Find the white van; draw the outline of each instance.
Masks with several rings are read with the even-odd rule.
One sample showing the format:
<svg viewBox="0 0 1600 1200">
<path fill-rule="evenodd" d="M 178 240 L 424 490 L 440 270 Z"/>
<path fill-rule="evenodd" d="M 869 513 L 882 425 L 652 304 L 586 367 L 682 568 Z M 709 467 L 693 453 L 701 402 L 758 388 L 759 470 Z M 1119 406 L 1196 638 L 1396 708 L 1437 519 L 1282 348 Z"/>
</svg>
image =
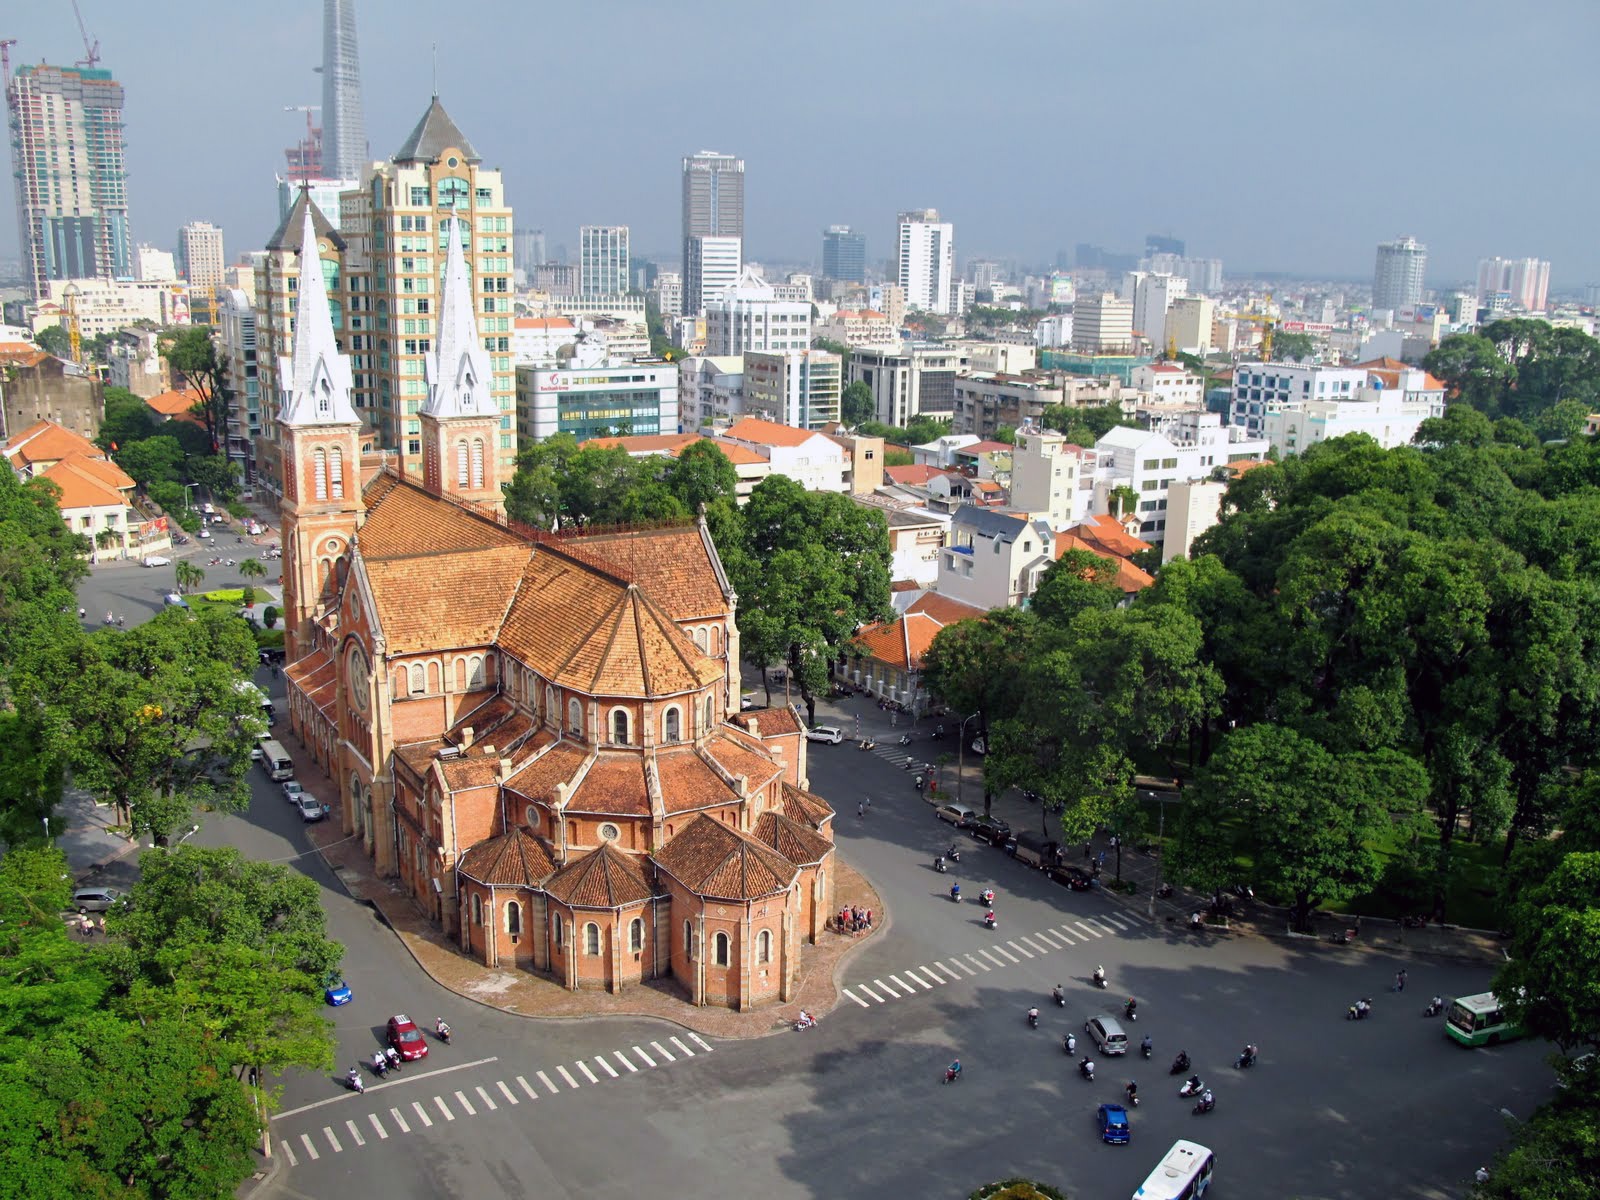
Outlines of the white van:
<svg viewBox="0 0 1600 1200">
<path fill-rule="evenodd" d="M 294 763 L 280 743 L 275 740 L 269 739 L 261 742 L 262 763 L 270 778 L 275 781 L 289 780 L 294 774 Z"/>
</svg>

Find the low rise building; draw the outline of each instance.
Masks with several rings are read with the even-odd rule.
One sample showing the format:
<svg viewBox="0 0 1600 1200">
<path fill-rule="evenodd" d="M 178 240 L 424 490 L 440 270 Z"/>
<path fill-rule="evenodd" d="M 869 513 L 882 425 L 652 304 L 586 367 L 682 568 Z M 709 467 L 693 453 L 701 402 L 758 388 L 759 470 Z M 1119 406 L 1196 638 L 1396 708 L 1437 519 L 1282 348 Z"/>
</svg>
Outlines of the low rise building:
<svg viewBox="0 0 1600 1200">
<path fill-rule="evenodd" d="M 159 336 L 156 330 L 128 329 L 117 333 L 107 346 L 107 385 L 124 389 L 143 399 L 170 389 L 172 381 L 169 365 L 159 352 Z"/>
<path fill-rule="evenodd" d="M 936 637 L 944 628 L 959 621 L 981 619 L 986 611 L 931 591 L 923 591 L 896 619 L 866 626 L 857 633 L 840 664 L 835 667 L 835 676 L 865 689 L 869 694 L 907 706 L 915 718 L 926 712 L 933 701 L 922 679 L 925 655 Z"/>
<path fill-rule="evenodd" d="M 748 268 L 734 286 L 706 299 L 705 308 L 707 353 L 714 355 L 734 355 L 753 351 L 764 352 L 802 351 L 811 345 L 811 309 L 809 301 L 780 299 L 777 289 Z"/>
<path fill-rule="evenodd" d="M 887 315 L 872 309 L 839 309 L 825 322 L 816 327 L 815 336 L 853 348 L 868 346 L 881 346 L 898 344 L 899 332 L 889 321 Z"/>
<path fill-rule="evenodd" d="M 825 434 L 776 423 L 754 417 L 745 417 L 730 426 L 718 439 L 746 447 L 766 459 L 772 472 L 792 479 L 808 490 L 846 493 L 849 489 L 847 482 L 848 464 L 845 449 Z"/>
<path fill-rule="evenodd" d="M 847 490 L 853 495 L 868 495 L 883 486 L 885 475 L 885 439 L 847 432 L 837 422 L 822 431 L 832 440 L 845 449 L 847 457 Z"/>
<path fill-rule="evenodd" d="M 1246 431 L 1253 436 L 1260 436 L 1264 427 L 1264 416 L 1272 404 L 1293 401 L 1351 399 L 1367 382 L 1366 369 L 1358 367 L 1337 367 L 1276 362 L 1246 361 L 1234 369 L 1232 402 L 1229 423 Z"/>
<path fill-rule="evenodd" d="M 1022 606 L 1036 589 L 1040 577 L 1054 559 L 1054 534 L 1047 522 L 967 503 L 954 510 L 949 542 L 941 551 L 937 590 L 942 595 L 982 609 Z"/>
<path fill-rule="evenodd" d="M 556 366 L 560 351 L 565 348 L 570 349 L 577 340 L 578 330 L 576 323 L 569 316 L 516 317 L 513 322 L 511 345 L 513 360 L 518 365 Z"/>
<path fill-rule="evenodd" d="M 1220 467 L 1266 458 L 1269 442 L 1233 426 L 1223 426 L 1219 414 L 1189 411 L 1178 415 L 1160 429 L 1114 428 L 1096 442 L 1093 512 L 1109 513 L 1116 505 L 1114 493 L 1130 490 L 1137 499 L 1140 538 L 1158 544 L 1164 541 L 1171 484 L 1176 482 L 1213 477 Z"/>
<path fill-rule="evenodd" d="M 80 365 L 58 358 L 28 343 L 7 343 L 0 347 L 0 414 L 4 414 L 0 433 L 24 430 L 40 422 L 48 422 L 89 440 L 98 435 L 104 410 L 103 386 Z"/>
<path fill-rule="evenodd" d="M 802 349 L 770 352 L 746 351 L 743 356 L 743 404 L 745 413 L 770 421 L 803 429 L 819 430 L 839 422 L 840 412 L 842 359 L 839 355 L 822 350 Z"/>
<path fill-rule="evenodd" d="M 1148 395 L 1156 404 L 1202 406 L 1204 402 L 1205 379 L 1182 366 L 1167 362 L 1156 362 L 1137 367 L 1133 370 L 1131 380 L 1133 388 Z"/>
<path fill-rule="evenodd" d="M 713 445 L 727 457 L 734 468 L 736 477 L 735 499 L 738 504 L 745 503 L 756 486 L 773 472 L 768 460 L 744 445 L 691 432 L 597 438 L 581 443 L 587 447 L 621 447 L 632 457 L 642 458 L 658 455 L 676 459 L 690 446 L 702 442 Z"/>
<path fill-rule="evenodd" d="M 90 561 L 100 562 L 139 555 L 152 542 L 158 541 L 162 549 L 170 545 L 163 520 L 151 521 L 134 508 L 135 481 L 89 440 L 46 419 L 22 429 L 6 443 L 3 451 L 8 464 L 20 479 L 44 479 L 58 491 L 57 502 L 67 529 L 88 539 Z"/>
<path fill-rule="evenodd" d="M 956 377 L 952 431 L 987 439 L 994 437 L 1002 426 L 1017 429 L 1028 423 L 1041 423 L 1045 408 L 1065 403 L 1065 392 L 1057 376 L 1048 373 L 1004 374 L 976 370 Z"/>
<path fill-rule="evenodd" d="M 744 415 L 743 396 L 744 356 L 696 356 L 679 360 L 680 384 L 679 388 L 680 422 L 685 429 L 698 430 L 719 422 L 726 424 Z"/>
<path fill-rule="evenodd" d="M 864 382 L 874 395 L 875 419 L 887 425 L 904 428 L 914 416 L 925 415 L 941 418 L 953 418 L 955 409 L 955 390 L 957 377 L 971 368 L 970 356 L 962 348 L 942 345 L 908 343 L 895 347 L 867 347 L 856 350 L 850 356 L 847 383 Z"/>
<path fill-rule="evenodd" d="M 557 433 L 570 433 L 582 440 L 611 435 L 677 432 L 679 428 L 677 365 L 653 359 L 615 367 L 583 366 L 570 369 L 522 365 L 516 369 L 517 428 L 524 445 L 539 442 Z"/>
<path fill-rule="evenodd" d="M 962 448 L 976 444 L 983 440 L 971 434 L 948 434 L 929 442 L 912 446 L 911 451 L 914 463 L 943 469 L 956 466 L 955 453 Z"/>
<path fill-rule="evenodd" d="M 1003 333 L 999 339 L 979 342 L 967 341 L 956 343 L 967 351 L 971 372 L 1016 376 L 1035 369 L 1038 363 L 1037 347 L 1030 340 L 1022 340 L 1022 334 L 1015 340 L 1004 340 Z"/>
</svg>

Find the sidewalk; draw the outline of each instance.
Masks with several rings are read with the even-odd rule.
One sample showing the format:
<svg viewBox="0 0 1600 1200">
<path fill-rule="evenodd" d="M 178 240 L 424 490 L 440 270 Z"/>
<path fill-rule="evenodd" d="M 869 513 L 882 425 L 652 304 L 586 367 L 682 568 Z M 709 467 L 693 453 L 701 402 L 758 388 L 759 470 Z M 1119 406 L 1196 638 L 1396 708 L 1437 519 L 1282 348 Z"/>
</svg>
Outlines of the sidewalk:
<svg viewBox="0 0 1600 1200">
<path fill-rule="evenodd" d="M 51 823 L 54 844 L 65 856 L 71 873 L 80 885 L 92 881 L 101 882 L 113 868 L 140 851 L 139 842 L 111 829 L 114 813 L 110 807 L 97 805 L 88 793 L 69 785 L 64 789 L 62 801 Z"/>
</svg>

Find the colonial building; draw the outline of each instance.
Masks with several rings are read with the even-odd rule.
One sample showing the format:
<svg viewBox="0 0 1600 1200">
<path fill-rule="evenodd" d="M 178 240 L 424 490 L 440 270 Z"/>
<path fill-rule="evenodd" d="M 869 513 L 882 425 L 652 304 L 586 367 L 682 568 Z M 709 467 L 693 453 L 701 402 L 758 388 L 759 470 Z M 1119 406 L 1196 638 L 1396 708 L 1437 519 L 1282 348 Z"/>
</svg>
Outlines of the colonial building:
<svg viewBox="0 0 1600 1200">
<path fill-rule="evenodd" d="M 361 453 L 349 362 L 337 349 L 320 272 L 301 270 L 292 358 L 280 363 L 279 414 L 285 469 L 282 506 L 290 727 L 339 788 L 338 819 L 425 912 L 484 965 L 540 971 L 571 988 L 619 989 L 659 977 L 677 979 L 692 1002 L 744 1008 L 794 995 L 802 945 L 817 940 L 832 909 L 832 809 L 807 791 L 807 744 L 793 708 L 741 713 L 736 601 L 704 524 L 561 537 L 510 523 L 497 505 L 503 475 L 492 437 L 500 419 L 488 363 L 471 327 L 471 274 L 453 232 L 449 237 L 438 339 L 426 362 L 427 399 L 419 414 L 420 463 Z M 306 228 L 303 255 L 316 255 L 314 230 Z"/>
</svg>

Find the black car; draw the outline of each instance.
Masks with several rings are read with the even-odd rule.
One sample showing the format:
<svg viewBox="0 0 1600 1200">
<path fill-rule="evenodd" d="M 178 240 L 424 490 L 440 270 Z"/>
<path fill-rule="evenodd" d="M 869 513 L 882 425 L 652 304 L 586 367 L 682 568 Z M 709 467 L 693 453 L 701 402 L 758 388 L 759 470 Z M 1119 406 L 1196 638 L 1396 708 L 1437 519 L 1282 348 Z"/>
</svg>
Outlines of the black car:
<svg viewBox="0 0 1600 1200">
<path fill-rule="evenodd" d="M 258 658 L 262 665 L 282 664 L 285 660 L 286 651 L 278 648 L 263 648 L 258 651 Z"/>
<path fill-rule="evenodd" d="M 1090 889 L 1092 881 L 1089 873 L 1074 865 L 1061 864 L 1048 868 L 1047 872 L 1051 878 L 1072 890 L 1083 891 Z"/>
<path fill-rule="evenodd" d="M 968 822 L 966 828 L 973 838 L 987 842 L 992 845 L 1002 845 L 1011 835 L 1010 826 L 1004 821 L 992 816 L 980 816 Z"/>
</svg>

